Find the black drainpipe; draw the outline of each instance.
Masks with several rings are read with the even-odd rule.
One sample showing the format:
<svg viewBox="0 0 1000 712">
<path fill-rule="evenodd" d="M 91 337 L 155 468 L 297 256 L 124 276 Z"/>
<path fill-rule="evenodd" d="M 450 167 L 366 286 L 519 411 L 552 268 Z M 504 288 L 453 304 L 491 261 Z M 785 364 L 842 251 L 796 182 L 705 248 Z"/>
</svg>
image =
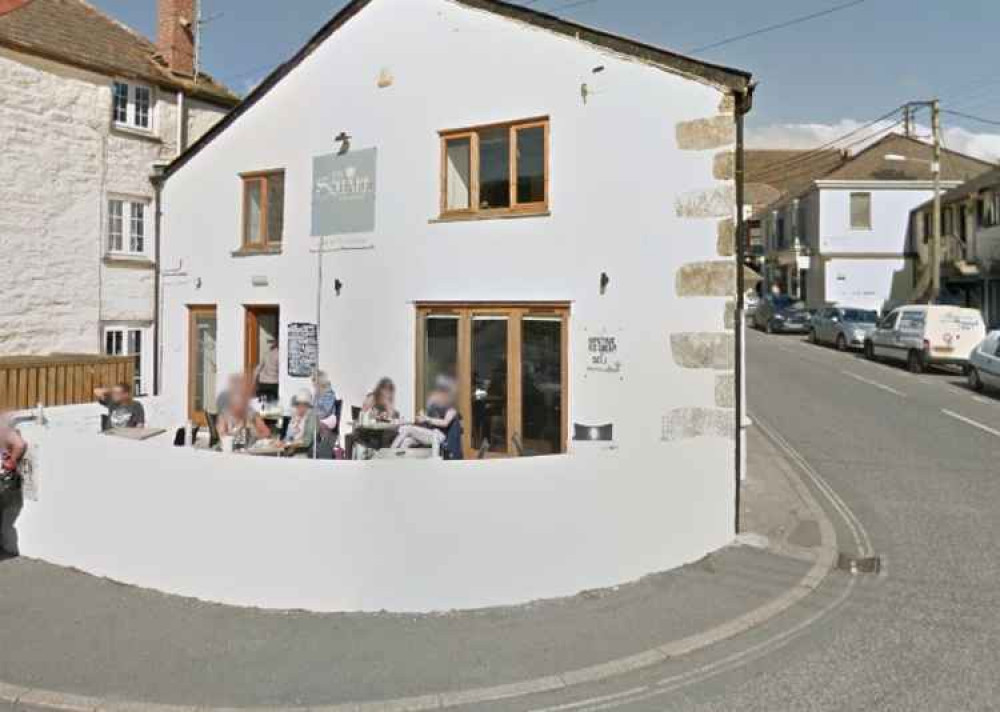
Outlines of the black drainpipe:
<svg viewBox="0 0 1000 712">
<path fill-rule="evenodd" d="M 752 107 L 753 83 L 744 91 L 734 91 L 736 131 L 736 148 L 734 165 L 736 218 L 735 240 L 736 278 L 736 298 L 734 315 L 735 357 L 735 503 L 735 533 L 741 533 L 742 478 L 742 465 L 744 456 L 743 427 L 745 405 L 743 401 L 744 356 L 745 290 L 745 261 L 746 229 L 744 217 L 745 175 L 744 134 L 745 115 Z"/>
</svg>

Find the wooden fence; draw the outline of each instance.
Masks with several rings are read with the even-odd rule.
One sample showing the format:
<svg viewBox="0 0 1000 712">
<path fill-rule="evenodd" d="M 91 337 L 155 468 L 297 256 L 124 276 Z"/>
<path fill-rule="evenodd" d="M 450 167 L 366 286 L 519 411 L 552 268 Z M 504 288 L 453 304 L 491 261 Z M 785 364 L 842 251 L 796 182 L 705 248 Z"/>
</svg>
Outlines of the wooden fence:
<svg viewBox="0 0 1000 712">
<path fill-rule="evenodd" d="M 87 403 L 93 401 L 94 388 L 109 387 L 117 383 L 133 383 L 135 363 L 132 357 L 77 355 L 55 355 L 32 357 L 0 357 L 0 408 L 17 410 L 31 408 L 40 403 L 47 407 Z"/>
</svg>

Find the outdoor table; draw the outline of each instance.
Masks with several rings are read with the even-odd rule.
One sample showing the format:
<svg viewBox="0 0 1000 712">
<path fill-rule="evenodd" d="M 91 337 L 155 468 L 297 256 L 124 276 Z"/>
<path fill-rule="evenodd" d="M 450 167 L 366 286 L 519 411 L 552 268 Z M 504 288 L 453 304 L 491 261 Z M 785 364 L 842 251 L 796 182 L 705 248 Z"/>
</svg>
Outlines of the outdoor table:
<svg viewBox="0 0 1000 712">
<path fill-rule="evenodd" d="M 151 439 L 167 432 L 164 428 L 114 428 L 104 432 L 105 435 L 115 437 L 139 441 L 143 441 Z"/>
<path fill-rule="evenodd" d="M 273 442 L 267 444 L 258 446 L 252 446 L 235 452 L 241 454 L 258 457 L 279 457 L 283 455 L 285 450 L 281 443 Z"/>
<path fill-rule="evenodd" d="M 400 428 L 409 423 L 403 422 L 380 422 L 368 423 L 354 422 L 352 426 L 352 434 L 355 440 L 355 444 L 359 444 L 369 449 L 376 451 L 389 446 L 396 437 Z"/>
</svg>

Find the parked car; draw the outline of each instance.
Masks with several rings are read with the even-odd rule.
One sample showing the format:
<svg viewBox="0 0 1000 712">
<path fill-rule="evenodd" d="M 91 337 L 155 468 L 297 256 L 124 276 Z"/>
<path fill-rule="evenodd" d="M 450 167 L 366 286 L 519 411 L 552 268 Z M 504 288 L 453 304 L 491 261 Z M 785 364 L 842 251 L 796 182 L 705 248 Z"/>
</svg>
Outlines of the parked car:
<svg viewBox="0 0 1000 712">
<path fill-rule="evenodd" d="M 1000 389 L 1000 331 L 992 331 L 987 336 L 970 354 L 967 375 L 969 386 L 976 391 L 981 391 L 987 388 Z"/>
<path fill-rule="evenodd" d="M 810 328 L 810 315 L 801 301 L 796 301 L 785 295 L 768 295 L 761 299 L 754 313 L 754 326 L 769 333 L 807 333 Z"/>
<path fill-rule="evenodd" d="M 746 290 L 744 301 L 744 311 L 748 318 L 752 317 L 755 312 L 760 301 L 760 298 L 754 289 Z"/>
<path fill-rule="evenodd" d="M 875 328 L 878 317 L 877 311 L 845 307 L 830 307 L 817 310 L 812 320 L 810 338 L 813 343 L 835 345 L 839 351 L 845 351 L 851 348 L 862 349 L 865 341 Z"/>
<path fill-rule="evenodd" d="M 985 339 L 986 330 L 982 315 L 978 310 L 944 305 L 913 305 L 897 308 L 882 318 L 864 343 L 865 355 L 870 359 L 883 358 L 906 363 L 911 372 L 921 373 L 930 365 L 952 365 L 967 366 L 971 352 Z"/>
</svg>

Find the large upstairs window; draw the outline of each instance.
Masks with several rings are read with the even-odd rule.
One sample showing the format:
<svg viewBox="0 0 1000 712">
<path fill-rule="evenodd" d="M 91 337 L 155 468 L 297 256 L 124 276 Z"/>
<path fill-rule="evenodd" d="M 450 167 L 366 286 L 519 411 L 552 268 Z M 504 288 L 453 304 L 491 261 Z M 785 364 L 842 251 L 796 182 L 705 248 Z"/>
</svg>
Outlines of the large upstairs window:
<svg viewBox="0 0 1000 712">
<path fill-rule="evenodd" d="M 441 132 L 442 154 L 440 213 L 443 218 L 472 217 L 499 217 L 522 214 L 547 213 L 549 197 L 549 120 L 543 118 Z"/>
</svg>

